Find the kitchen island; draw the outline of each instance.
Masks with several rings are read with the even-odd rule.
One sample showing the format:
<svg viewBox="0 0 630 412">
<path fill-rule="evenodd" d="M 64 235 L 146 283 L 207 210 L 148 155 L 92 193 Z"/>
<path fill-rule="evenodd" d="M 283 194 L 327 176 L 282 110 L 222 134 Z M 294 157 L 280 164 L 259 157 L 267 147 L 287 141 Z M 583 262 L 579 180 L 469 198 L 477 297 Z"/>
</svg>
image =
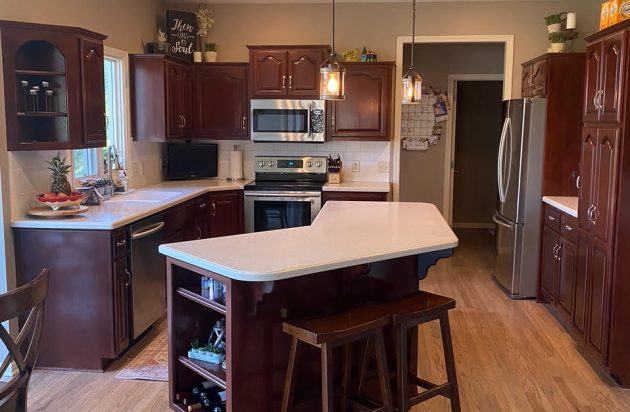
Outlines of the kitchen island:
<svg viewBox="0 0 630 412">
<path fill-rule="evenodd" d="M 396 299 L 418 290 L 418 279 L 426 275 L 427 268 L 440 258 L 449 256 L 459 241 L 434 205 L 420 203 L 332 202 L 327 203 L 311 226 L 162 245 L 159 252 L 167 256 L 167 279 L 169 346 L 169 386 L 171 408 L 185 410 L 174 398 L 177 393 L 186 392 L 203 380 L 209 380 L 227 390 L 227 411 L 279 411 L 290 339 L 281 332 L 282 321 L 327 315 L 351 307 Z M 193 340 L 206 342 L 214 324 L 223 317 L 226 321 L 227 370 L 223 371 L 221 366 L 188 359 L 187 353 Z M 306 353 L 303 357 L 297 381 L 296 402 L 305 401 L 306 410 L 318 410 L 319 378 L 317 353 Z M 225 285 L 225 300 L 212 300 L 200 292 L 201 278 L 210 278 Z"/>
</svg>

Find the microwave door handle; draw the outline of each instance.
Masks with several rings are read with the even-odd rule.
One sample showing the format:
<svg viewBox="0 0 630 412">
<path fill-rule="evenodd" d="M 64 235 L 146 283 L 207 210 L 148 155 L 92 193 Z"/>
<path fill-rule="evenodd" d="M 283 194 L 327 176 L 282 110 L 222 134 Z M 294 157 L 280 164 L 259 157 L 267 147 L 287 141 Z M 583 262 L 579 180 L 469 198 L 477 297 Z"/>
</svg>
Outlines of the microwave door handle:
<svg viewBox="0 0 630 412">
<path fill-rule="evenodd" d="M 308 136 L 309 138 L 313 138 L 312 127 L 311 120 L 311 116 L 313 109 L 313 105 L 312 102 L 309 106 L 308 110 L 307 121 L 307 126 Z"/>
</svg>

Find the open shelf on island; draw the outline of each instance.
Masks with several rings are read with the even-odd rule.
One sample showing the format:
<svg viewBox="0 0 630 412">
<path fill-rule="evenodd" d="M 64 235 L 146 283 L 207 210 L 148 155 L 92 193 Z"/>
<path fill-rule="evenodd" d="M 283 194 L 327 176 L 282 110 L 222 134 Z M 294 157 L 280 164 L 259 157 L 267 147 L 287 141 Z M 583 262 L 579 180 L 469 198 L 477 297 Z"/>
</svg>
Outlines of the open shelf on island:
<svg viewBox="0 0 630 412">
<path fill-rule="evenodd" d="M 14 71 L 18 75 L 40 76 L 65 76 L 65 72 L 58 71 L 36 70 L 24 70 L 18 69 Z"/>
<path fill-rule="evenodd" d="M 19 112 L 16 114 L 20 117 L 66 117 L 68 113 L 62 112 L 49 112 L 42 111 L 38 112 Z"/>
<path fill-rule="evenodd" d="M 178 359 L 179 363 L 185 366 L 202 377 L 212 382 L 223 389 L 227 388 L 226 374 L 221 365 L 214 364 L 202 361 L 190 359 L 184 356 L 179 356 Z"/>
<path fill-rule="evenodd" d="M 178 287 L 176 291 L 181 296 L 215 311 L 220 313 L 224 315 L 227 313 L 225 305 L 202 296 L 200 287 Z"/>
</svg>

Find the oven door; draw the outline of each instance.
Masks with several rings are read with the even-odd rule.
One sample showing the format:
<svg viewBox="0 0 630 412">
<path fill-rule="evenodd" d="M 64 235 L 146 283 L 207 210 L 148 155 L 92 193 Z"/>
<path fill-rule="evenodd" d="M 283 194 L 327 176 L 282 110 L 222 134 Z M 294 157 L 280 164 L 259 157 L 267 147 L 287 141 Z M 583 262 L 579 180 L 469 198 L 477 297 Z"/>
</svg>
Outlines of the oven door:
<svg viewBox="0 0 630 412">
<path fill-rule="evenodd" d="M 285 100 L 253 99 L 251 103 L 250 115 L 251 123 L 251 139 L 255 141 L 272 142 L 276 141 L 303 142 L 323 142 L 325 138 L 325 102 L 313 100 Z"/>
<path fill-rule="evenodd" d="M 321 209 L 321 192 L 277 192 L 247 191 L 244 193 L 245 205 L 245 230 L 247 233 L 296 227 L 307 226 L 311 224 Z"/>
</svg>

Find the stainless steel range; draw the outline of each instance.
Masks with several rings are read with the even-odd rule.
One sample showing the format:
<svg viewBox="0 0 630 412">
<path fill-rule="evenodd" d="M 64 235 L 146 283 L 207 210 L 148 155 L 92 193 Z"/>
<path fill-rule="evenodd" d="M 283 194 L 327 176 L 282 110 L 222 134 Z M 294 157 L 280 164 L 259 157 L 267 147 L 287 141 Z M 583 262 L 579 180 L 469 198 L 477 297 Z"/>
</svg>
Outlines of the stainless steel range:
<svg viewBox="0 0 630 412">
<path fill-rule="evenodd" d="M 321 208 L 321 196 L 322 188 L 327 180 L 327 158 L 323 156 L 256 156 L 255 161 L 255 181 L 245 186 L 245 232 L 255 232 L 310 225 L 317 215 Z"/>
</svg>

